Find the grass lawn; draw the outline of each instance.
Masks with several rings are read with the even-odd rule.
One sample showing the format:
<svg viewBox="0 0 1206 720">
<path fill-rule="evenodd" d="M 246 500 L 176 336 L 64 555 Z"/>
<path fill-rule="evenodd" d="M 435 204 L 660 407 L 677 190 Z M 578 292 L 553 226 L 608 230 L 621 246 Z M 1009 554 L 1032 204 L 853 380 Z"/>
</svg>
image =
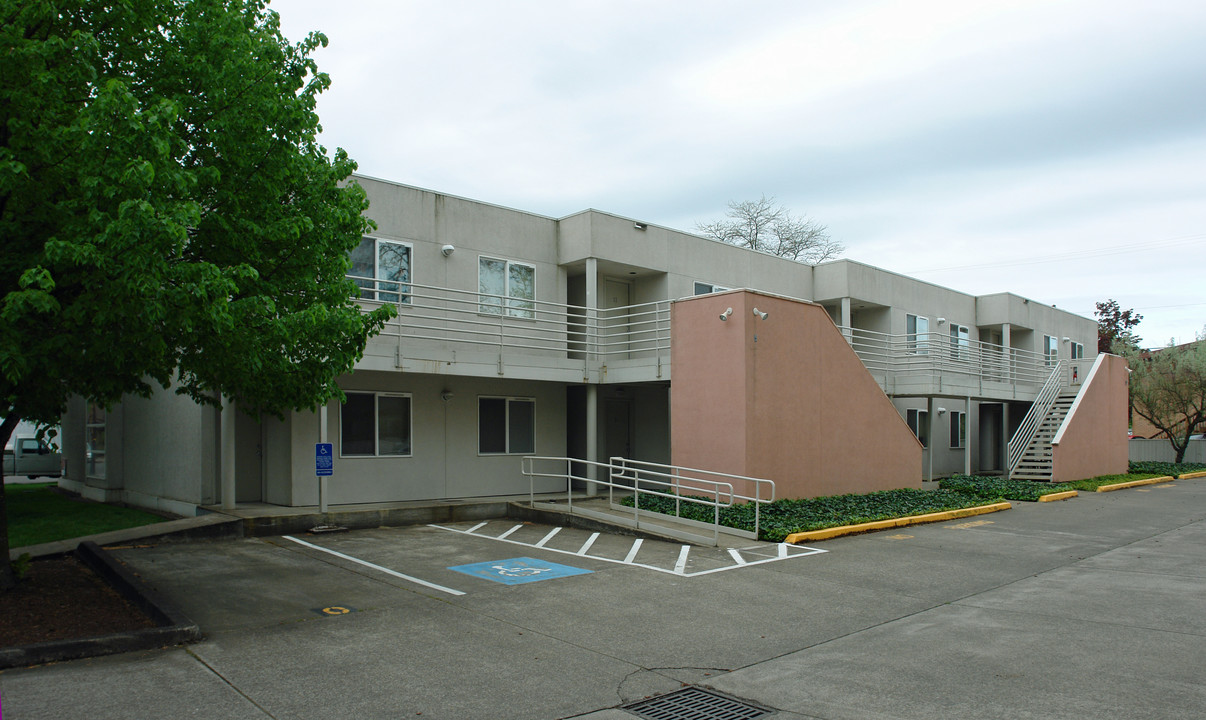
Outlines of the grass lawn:
<svg viewBox="0 0 1206 720">
<path fill-rule="evenodd" d="M 5 486 L 10 547 L 15 548 L 162 522 L 167 518 L 140 510 L 94 502 L 57 491 L 53 483 L 11 484 Z"/>
</svg>

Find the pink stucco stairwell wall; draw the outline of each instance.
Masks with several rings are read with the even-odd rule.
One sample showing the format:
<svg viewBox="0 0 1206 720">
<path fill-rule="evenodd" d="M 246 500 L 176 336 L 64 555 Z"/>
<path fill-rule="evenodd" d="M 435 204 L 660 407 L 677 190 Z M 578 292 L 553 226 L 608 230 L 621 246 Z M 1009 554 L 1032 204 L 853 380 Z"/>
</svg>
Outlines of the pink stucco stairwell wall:
<svg viewBox="0 0 1206 720">
<path fill-rule="evenodd" d="M 1125 359 L 1114 355 L 1099 355 L 1088 375 L 1074 405 L 1055 439 L 1058 443 L 1053 445 L 1052 482 L 1071 481 L 1110 474 L 1127 473 L 1129 462 L 1128 429 L 1128 375 Z"/>
<path fill-rule="evenodd" d="M 672 310 L 671 456 L 675 465 L 775 480 L 778 497 L 807 497 L 921 486 L 922 446 L 820 305 L 748 291 L 732 291 L 675 301 Z M 723 322 L 719 316 L 730 306 L 734 312 Z M 752 313 L 755 307 L 768 314 L 765 319 Z"/>
</svg>

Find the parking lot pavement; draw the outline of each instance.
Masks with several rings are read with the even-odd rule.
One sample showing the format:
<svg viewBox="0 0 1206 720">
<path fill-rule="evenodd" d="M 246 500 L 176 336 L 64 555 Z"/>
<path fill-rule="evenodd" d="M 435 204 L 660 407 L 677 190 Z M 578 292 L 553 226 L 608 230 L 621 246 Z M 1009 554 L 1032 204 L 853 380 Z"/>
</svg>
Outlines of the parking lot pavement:
<svg viewBox="0 0 1206 720">
<path fill-rule="evenodd" d="M 1206 700 L 1200 669 L 1206 662 L 1206 479 L 1099 495 L 1048 505 L 1019 503 L 1003 514 L 826 541 L 821 552 L 743 566 L 728 552 L 694 548 L 683 562 L 681 545 L 645 540 L 627 563 L 635 539 L 501 520 L 444 527 L 385 528 L 331 535 L 264 538 L 115 550 L 114 554 L 197 621 L 208 637 L 192 646 L 0 673 L 0 696 L 6 718 L 230 717 L 235 718 L 489 718 L 634 717 L 618 706 L 689 685 L 706 685 L 779 711 L 783 718 L 1200 717 Z M 777 556 L 777 545 L 751 543 L 750 558 Z"/>
</svg>

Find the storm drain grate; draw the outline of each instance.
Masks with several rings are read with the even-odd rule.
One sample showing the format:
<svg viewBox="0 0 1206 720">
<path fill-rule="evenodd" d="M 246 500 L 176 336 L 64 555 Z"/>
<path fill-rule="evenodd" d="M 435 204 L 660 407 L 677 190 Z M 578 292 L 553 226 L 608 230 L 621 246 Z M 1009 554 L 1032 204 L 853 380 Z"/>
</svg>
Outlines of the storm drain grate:
<svg viewBox="0 0 1206 720">
<path fill-rule="evenodd" d="M 771 711 L 696 687 L 687 688 L 660 696 L 622 706 L 625 710 L 651 720 L 755 720 L 769 715 Z"/>
</svg>

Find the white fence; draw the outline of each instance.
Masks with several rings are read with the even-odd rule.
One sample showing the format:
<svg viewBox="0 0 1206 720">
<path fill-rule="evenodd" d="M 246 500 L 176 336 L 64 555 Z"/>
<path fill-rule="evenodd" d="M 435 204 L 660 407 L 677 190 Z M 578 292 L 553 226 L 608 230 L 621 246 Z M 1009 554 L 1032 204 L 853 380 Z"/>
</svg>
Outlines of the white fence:
<svg viewBox="0 0 1206 720">
<path fill-rule="evenodd" d="M 1129 455 L 1130 461 L 1137 462 L 1145 461 L 1152 462 L 1175 462 L 1175 451 L 1168 439 L 1133 439 L 1128 441 Z M 1183 461 L 1187 462 L 1206 463 L 1206 439 L 1190 440 Z"/>
</svg>

